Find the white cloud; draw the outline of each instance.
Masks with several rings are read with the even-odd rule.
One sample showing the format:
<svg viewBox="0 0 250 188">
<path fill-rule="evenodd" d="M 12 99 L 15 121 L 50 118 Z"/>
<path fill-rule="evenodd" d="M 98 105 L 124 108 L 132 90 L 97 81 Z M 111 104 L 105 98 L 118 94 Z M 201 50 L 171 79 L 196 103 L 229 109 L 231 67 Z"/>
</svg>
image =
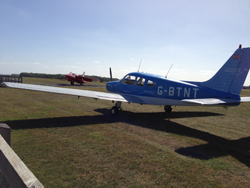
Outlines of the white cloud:
<svg viewBox="0 0 250 188">
<path fill-rule="evenodd" d="M 42 65 L 42 63 L 36 62 L 30 64 L 37 65 Z"/>
<path fill-rule="evenodd" d="M 170 72 L 174 72 L 178 74 L 187 74 L 188 72 L 186 70 L 182 69 L 171 69 Z"/>
<path fill-rule="evenodd" d="M 14 62 L 0 62 L 0 64 L 9 65 L 27 65 L 28 63 Z"/>
<path fill-rule="evenodd" d="M 7 65 L 9 63 L 4 62 L 0 62 L 0 65 Z"/>
<path fill-rule="evenodd" d="M 16 62 L 0 62 L 0 64 L 5 65 L 20 65 L 24 66 L 31 65 L 41 65 L 43 64 L 38 62 L 30 63 Z"/>
<path fill-rule="evenodd" d="M 112 72 L 129 72 L 129 70 L 127 69 L 112 69 Z M 107 70 L 109 70 L 108 68 Z"/>
<path fill-rule="evenodd" d="M 76 66 L 62 65 L 56 65 L 54 66 L 53 66 L 50 68 L 54 67 L 61 68 L 74 69 L 80 69 L 84 68 L 80 66 Z"/>
</svg>

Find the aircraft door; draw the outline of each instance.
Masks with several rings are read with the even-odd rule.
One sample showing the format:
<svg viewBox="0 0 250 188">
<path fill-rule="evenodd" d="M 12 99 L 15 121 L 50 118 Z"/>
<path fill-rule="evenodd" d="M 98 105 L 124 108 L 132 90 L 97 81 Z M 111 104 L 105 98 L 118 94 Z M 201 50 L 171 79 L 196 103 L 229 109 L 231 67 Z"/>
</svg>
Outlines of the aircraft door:
<svg viewBox="0 0 250 188">
<path fill-rule="evenodd" d="M 134 89 L 135 94 L 144 94 L 145 86 L 145 78 L 141 77 L 137 77 L 136 80 L 135 87 L 135 91 Z"/>
</svg>

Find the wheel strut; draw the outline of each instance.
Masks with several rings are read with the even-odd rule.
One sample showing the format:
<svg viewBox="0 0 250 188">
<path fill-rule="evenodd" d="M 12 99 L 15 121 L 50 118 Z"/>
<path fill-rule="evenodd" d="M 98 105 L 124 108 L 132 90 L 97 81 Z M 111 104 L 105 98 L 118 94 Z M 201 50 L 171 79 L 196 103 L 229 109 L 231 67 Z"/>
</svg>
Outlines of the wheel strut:
<svg viewBox="0 0 250 188">
<path fill-rule="evenodd" d="M 113 115 L 117 115 L 119 111 L 121 108 L 121 102 L 119 101 L 117 101 L 115 105 L 115 107 L 114 105 L 111 109 L 111 114 Z"/>
<path fill-rule="evenodd" d="M 171 113 L 172 109 L 172 107 L 168 105 L 165 105 L 164 108 L 165 112 L 170 113 Z"/>
</svg>

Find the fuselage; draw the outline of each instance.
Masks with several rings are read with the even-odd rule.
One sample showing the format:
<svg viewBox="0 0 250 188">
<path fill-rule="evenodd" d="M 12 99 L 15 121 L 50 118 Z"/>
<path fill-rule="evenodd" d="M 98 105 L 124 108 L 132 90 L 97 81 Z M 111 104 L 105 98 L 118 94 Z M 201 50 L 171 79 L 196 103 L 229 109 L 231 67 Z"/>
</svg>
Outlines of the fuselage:
<svg viewBox="0 0 250 188">
<path fill-rule="evenodd" d="M 226 92 L 223 92 L 204 87 L 198 85 L 197 82 L 194 84 L 190 82 L 176 80 L 153 74 L 136 72 L 132 72 L 123 77 L 120 81 L 107 82 L 106 88 L 109 92 L 130 95 L 132 95 L 141 99 L 147 103 L 145 104 L 162 105 L 188 105 L 180 100 L 186 99 L 217 98 L 239 99 L 240 97 L 237 95 L 230 94 Z"/>
</svg>

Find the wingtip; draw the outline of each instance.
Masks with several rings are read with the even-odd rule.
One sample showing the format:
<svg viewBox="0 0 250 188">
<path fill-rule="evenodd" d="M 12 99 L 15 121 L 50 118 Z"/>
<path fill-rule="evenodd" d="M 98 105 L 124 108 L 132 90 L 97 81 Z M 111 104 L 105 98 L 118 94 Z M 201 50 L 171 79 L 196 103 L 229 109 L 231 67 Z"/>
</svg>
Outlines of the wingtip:
<svg viewBox="0 0 250 188">
<path fill-rule="evenodd" d="M 7 87 L 6 82 L 2 82 L 1 85 L 2 86 Z"/>
<path fill-rule="evenodd" d="M 12 82 L 4 82 L 3 81 L 2 86 L 7 87 L 13 87 L 12 83 L 13 84 Z"/>
</svg>

